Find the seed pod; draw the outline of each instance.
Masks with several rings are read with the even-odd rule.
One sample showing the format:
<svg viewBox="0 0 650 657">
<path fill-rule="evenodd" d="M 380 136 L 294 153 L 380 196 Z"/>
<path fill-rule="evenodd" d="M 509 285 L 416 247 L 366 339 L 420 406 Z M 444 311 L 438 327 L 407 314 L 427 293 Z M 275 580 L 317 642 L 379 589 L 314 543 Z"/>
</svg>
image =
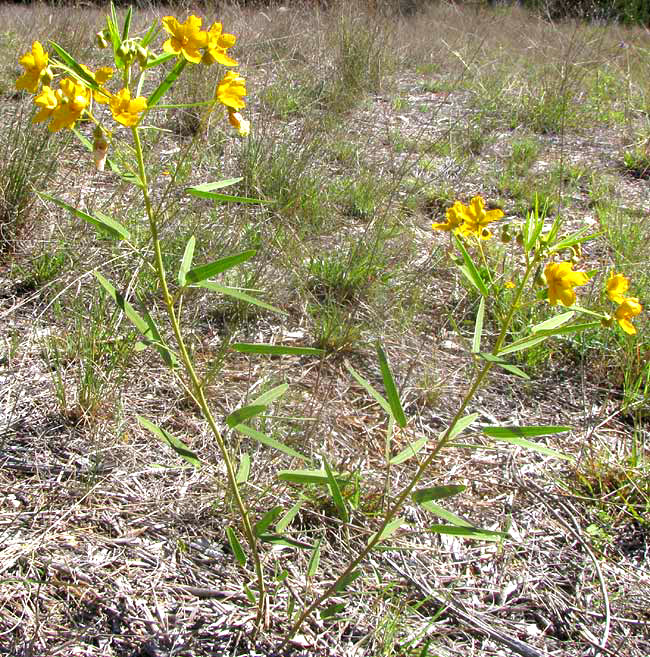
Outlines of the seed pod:
<svg viewBox="0 0 650 657">
<path fill-rule="evenodd" d="M 500 239 L 502 243 L 506 244 L 510 242 L 512 238 L 508 225 L 504 225 L 501 231 L 500 235 Z"/>
<path fill-rule="evenodd" d="M 609 315 L 608 314 L 605 318 L 601 319 L 601 325 L 604 327 L 609 328 L 613 326 L 614 322 L 614 318 Z"/>
<path fill-rule="evenodd" d="M 99 171 L 104 171 L 105 164 L 107 157 L 108 147 L 109 145 L 101 128 L 96 127 L 94 131 L 93 154 L 93 158 L 96 170 Z"/>
</svg>

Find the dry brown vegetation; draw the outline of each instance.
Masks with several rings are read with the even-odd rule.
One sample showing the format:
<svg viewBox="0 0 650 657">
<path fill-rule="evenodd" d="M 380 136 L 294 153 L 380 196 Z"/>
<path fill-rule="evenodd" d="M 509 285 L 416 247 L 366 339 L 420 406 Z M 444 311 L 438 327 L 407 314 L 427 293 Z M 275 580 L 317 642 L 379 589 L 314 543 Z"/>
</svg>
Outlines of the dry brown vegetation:
<svg viewBox="0 0 650 657">
<path fill-rule="evenodd" d="M 436 438 L 454 413 L 474 368 L 467 352 L 478 300 L 449 261 L 446 238 L 429 227 L 455 199 L 481 194 L 515 218 L 534 207 L 534 194 L 571 227 L 590 225 L 603 234 L 585 246 L 581 268 L 624 271 L 634 282 L 636 295 L 650 308 L 648 196 L 650 41 L 643 28 L 547 22 L 514 7 L 488 9 L 427 2 L 408 16 L 356 6 L 192 9 L 238 36 L 236 53 L 247 80 L 253 133 L 247 141 L 234 140 L 216 115 L 204 132 L 194 111 L 158 113 L 164 132 L 147 143 L 169 206 L 164 230 L 170 267 L 174 270 L 189 235 L 197 236 L 197 256 L 207 260 L 252 247 L 259 253 L 228 283 L 263 291 L 262 298 L 288 313 L 284 317 L 211 296 L 188 298 L 184 316 L 195 359 L 213 375 L 208 390 L 220 417 L 280 382 L 290 390 L 260 427 L 319 463 L 322 456 L 356 482 L 345 489 L 352 520 L 344 526 L 323 487 L 299 487 L 277 479 L 278 470 L 307 466 L 235 434 L 229 435 L 234 454 L 250 454 L 253 473 L 243 492 L 257 516 L 278 505 L 284 513 L 303 500 L 289 533 L 302 543 L 322 542 L 320 568 L 307 579 L 309 551 L 268 544 L 262 552 L 271 594 L 268 627 L 258 634 L 243 584 L 251 579 L 231 555 L 223 528 L 236 522 L 221 462 L 203 421 L 152 351 L 137 351 L 129 325 L 100 292 L 91 273 L 97 268 L 131 291 L 139 271 L 138 298 L 154 308 L 159 293 L 143 262 L 62 211 L 29 194 L 25 204 L 8 190 L 19 174 L 9 166 L 39 153 L 19 189 L 48 191 L 84 208 L 108 211 L 124 220 L 145 252 L 149 240 L 138 195 L 110 174 L 92 171 L 86 150 L 72 139 L 25 127 L 27 147 L 10 129 L 28 123 L 31 99 L 13 92 L 18 60 L 33 39 L 53 39 L 88 64 L 101 56 L 91 39 L 104 20 L 99 9 L 0 5 L 0 109 L 3 134 L 0 302 L 0 654 L 26 656 L 276 655 L 294 612 L 326 586 L 374 530 L 386 486 L 385 414 L 347 372 L 346 360 L 381 390 L 373 343 L 378 337 L 387 351 L 410 423 L 395 439 L 392 455 L 420 436 Z M 499 655 L 647 657 L 650 652 L 650 405 L 650 324 L 647 312 L 637 320 L 637 338 L 601 331 L 546 342 L 519 361 L 531 381 L 495 373 L 471 405 L 481 423 L 571 425 L 571 433 L 548 438 L 548 446 L 575 457 L 571 463 L 470 435 L 441 455 L 426 484 L 464 484 L 468 488 L 445 506 L 479 527 L 510 532 L 511 541 L 481 542 L 426 532 L 436 518 L 414 505 L 404 511 L 410 525 L 391 539 L 391 548 L 374 553 L 346 595 L 344 618 L 310 621 L 286 651 L 286 655 L 488 657 Z M 187 185 L 241 175 L 238 193 L 276 201 L 268 206 L 218 206 L 182 195 Z M 230 341 L 322 346 L 324 359 L 249 357 L 227 349 Z M 182 437 L 206 465 L 195 471 L 137 424 L 138 413 Z M 215 82 L 197 68 L 174 93 L 173 102 L 188 102 L 210 96 Z M 399 490 L 415 465 L 391 471 L 390 491 Z M 137 28 L 176 10 L 156 9 L 137 14 Z M 538 322 L 548 316 L 547 304 L 536 304 L 522 322 Z M 168 176 L 177 149 L 193 148 L 186 162 Z M 494 261 L 505 260 L 512 246 L 495 242 Z M 596 303 L 602 290 L 603 273 L 586 294 Z"/>
</svg>

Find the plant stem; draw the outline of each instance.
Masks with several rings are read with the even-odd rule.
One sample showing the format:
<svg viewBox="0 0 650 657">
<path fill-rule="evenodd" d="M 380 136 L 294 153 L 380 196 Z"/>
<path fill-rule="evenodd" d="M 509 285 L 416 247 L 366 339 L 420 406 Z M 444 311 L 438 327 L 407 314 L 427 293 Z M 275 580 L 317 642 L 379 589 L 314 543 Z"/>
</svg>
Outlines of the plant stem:
<svg viewBox="0 0 650 657">
<path fill-rule="evenodd" d="M 264 622 L 266 613 L 266 590 L 262 566 L 255 536 L 250 519 L 250 512 L 243 500 L 238 486 L 234 464 L 205 397 L 203 386 L 196 372 L 193 362 L 186 346 L 174 305 L 174 300 L 168 289 L 156 216 L 150 200 L 142 146 L 139 136 L 138 127 L 131 128 L 134 141 L 142 192 L 152 237 L 155 265 L 167 313 L 187 376 L 190 380 L 193 396 L 210 428 L 226 465 L 228 482 L 242 521 L 244 533 L 252 553 L 259 592 L 257 621 L 259 626 Z"/>
</svg>

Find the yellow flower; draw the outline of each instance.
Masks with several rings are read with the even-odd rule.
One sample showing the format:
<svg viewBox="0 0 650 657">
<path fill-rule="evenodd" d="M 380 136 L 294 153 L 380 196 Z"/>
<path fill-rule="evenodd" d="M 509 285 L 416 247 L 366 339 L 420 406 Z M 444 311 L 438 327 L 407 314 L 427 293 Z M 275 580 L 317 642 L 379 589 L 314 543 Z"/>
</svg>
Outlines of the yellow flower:
<svg viewBox="0 0 650 657">
<path fill-rule="evenodd" d="M 615 303 L 621 304 L 629 287 L 629 280 L 621 274 L 616 274 L 612 271 L 606 285 L 606 290 L 608 298 Z"/>
<path fill-rule="evenodd" d="M 48 86 L 43 86 L 41 93 L 36 96 L 34 100 L 35 105 L 40 108 L 32 120 L 33 123 L 38 123 L 48 120 L 56 109 L 58 105 L 58 99 L 56 93 Z"/>
<path fill-rule="evenodd" d="M 615 317 L 622 329 L 628 334 L 632 335 L 636 334 L 636 329 L 630 320 L 630 319 L 639 315 L 642 311 L 642 307 L 637 298 L 629 297 L 623 299 L 619 307 L 615 313 Z"/>
<path fill-rule="evenodd" d="M 492 234 L 486 227 L 488 224 L 497 220 L 505 215 L 500 209 L 495 209 L 486 211 L 484 208 L 484 199 L 480 196 L 476 196 L 471 199 L 470 204 L 463 212 L 463 222 L 457 230 L 457 232 L 466 237 L 476 236 L 476 238 L 486 240 L 491 238 Z"/>
<path fill-rule="evenodd" d="M 171 16 L 164 17 L 162 20 L 163 28 L 172 36 L 163 45 L 163 50 L 168 53 L 172 53 L 181 55 L 188 61 L 194 63 L 200 63 L 203 54 L 198 50 L 207 46 L 207 33 L 201 30 L 202 19 L 194 15 L 190 15 L 184 23 L 179 23 L 177 19 Z"/>
<path fill-rule="evenodd" d="M 43 48 L 40 42 L 34 41 L 32 45 L 32 50 L 23 55 L 19 61 L 21 65 L 25 68 L 25 72 L 17 79 L 15 85 L 18 90 L 25 90 L 32 93 L 36 93 L 41 75 L 48 65 L 48 54 L 44 52 Z"/>
<path fill-rule="evenodd" d="M 246 107 L 243 98 L 246 94 L 245 79 L 237 73 L 232 71 L 228 71 L 217 87 L 215 95 L 216 100 L 231 109 L 238 110 Z"/>
<path fill-rule="evenodd" d="M 446 221 L 442 223 L 433 223 L 431 227 L 435 230 L 448 231 L 454 230 L 459 227 L 463 220 L 464 219 L 467 208 L 461 201 L 456 201 L 453 206 L 446 210 Z"/>
<path fill-rule="evenodd" d="M 90 90 L 83 85 L 70 78 L 65 78 L 60 83 L 60 88 L 56 93 L 58 104 L 52 115 L 52 120 L 48 127 L 51 132 L 56 132 L 64 128 L 72 128 L 76 121 L 80 119 L 83 113 L 88 107 L 90 103 Z"/>
<path fill-rule="evenodd" d="M 138 97 L 132 100 L 129 89 L 123 88 L 121 91 L 111 97 L 110 102 L 110 106 L 113 117 L 116 121 L 126 126 L 134 126 L 140 121 L 140 114 L 147 109 L 147 101 L 145 97 Z"/>
<path fill-rule="evenodd" d="M 228 116 L 230 124 L 237 130 L 239 135 L 243 137 L 247 137 L 250 133 L 250 121 L 243 118 L 239 112 L 230 111 L 228 112 Z"/>
<path fill-rule="evenodd" d="M 211 27 L 207 34 L 207 41 L 206 45 L 207 49 L 202 58 L 202 62 L 209 65 L 218 62 L 226 66 L 237 66 L 238 62 L 230 57 L 227 53 L 227 49 L 233 46 L 236 41 L 236 37 L 231 34 L 226 34 L 222 33 L 222 23 L 214 23 Z"/>
<path fill-rule="evenodd" d="M 506 283 L 505 281 L 504 287 L 507 289 L 513 289 L 517 286 L 516 285 L 513 281 L 507 281 Z"/>
<path fill-rule="evenodd" d="M 559 302 L 567 307 L 575 304 L 576 296 L 573 287 L 585 285 L 589 280 L 586 272 L 574 271 L 572 262 L 561 262 L 557 263 L 553 262 L 546 265 L 544 273 L 548 286 L 548 299 L 550 304 L 554 306 Z"/>
</svg>

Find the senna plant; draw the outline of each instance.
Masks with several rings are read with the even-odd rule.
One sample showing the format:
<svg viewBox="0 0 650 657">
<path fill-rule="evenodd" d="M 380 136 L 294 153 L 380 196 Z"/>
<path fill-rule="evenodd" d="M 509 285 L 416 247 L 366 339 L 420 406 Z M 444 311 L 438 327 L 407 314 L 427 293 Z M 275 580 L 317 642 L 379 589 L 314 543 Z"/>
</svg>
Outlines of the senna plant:
<svg viewBox="0 0 650 657">
<path fill-rule="evenodd" d="M 157 110 L 200 105 L 208 118 L 219 106 L 238 135 L 245 138 L 252 128 L 241 112 L 245 107 L 246 84 L 229 52 L 237 40 L 217 23 L 204 31 L 201 18 L 191 15 L 182 23 L 169 15 L 140 35 L 131 34 L 131 8 L 120 25 L 112 4 L 104 29 L 97 34 L 97 44 L 111 55 L 111 65 L 93 71 L 52 41 L 46 49 L 37 40 L 19 61 L 24 69 L 15 86 L 34 95 L 34 123 L 46 123 L 50 132 L 72 129 L 92 155 L 97 170 L 108 169 L 141 192 L 149 226 L 153 259 L 164 310 L 159 318 L 138 304 L 138 308 L 103 273 L 95 272 L 96 280 L 141 335 L 140 349 L 152 348 L 177 377 L 181 388 L 196 404 L 210 429 L 225 464 L 229 491 L 239 516 L 239 526 L 225 528 L 235 558 L 244 569 L 250 554 L 255 572 L 255 587 L 244 586 L 248 597 L 257 607 L 258 624 L 266 622 L 267 594 L 260 544 L 277 543 L 311 551 L 306 575 L 308 584 L 319 568 L 321 541 L 311 545 L 292 538 L 287 532 L 302 503 L 299 499 L 285 514 L 280 506 L 269 510 L 256 521 L 241 492 L 251 473 L 250 457 L 243 455 L 237 464 L 219 424 L 305 463 L 311 462 L 305 455 L 247 424 L 286 392 L 287 385 L 279 385 L 219 420 L 204 394 L 206 379 L 193 360 L 181 324 L 184 294 L 199 287 L 274 311 L 282 312 L 252 295 L 212 279 L 255 256 L 251 249 L 204 264 L 194 265 L 195 236 L 189 236 L 174 279 L 165 271 L 164 244 L 161 236 L 162 210 L 152 202 L 152 174 L 147 165 L 140 131 L 157 129 L 147 121 Z M 474 397 L 495 367 L 527 380 L 528 374 L 510 359 L 514 355 L 555 336 L 569 335 L 600 326 L 617 327 L 632 336 L 636 331 L 632 320 L 643 311 L 638 299 L 628 295 L 630 281 L 620 273 L 611 272 L 605 283 L 602 308 L 586 308 L 577 303 L 576 289 L 591 283 L 599 272 L 577 270 L 582 244 L 594 237 L 583 230 L 563 236 L 560 216 L 551 222 L 537 209 L 519 223 L 506 222 L 500 209 L 486 210 L 482 197 L 475 196 L 467 207 L 460 200 L 447 210 L 445 221 L 433 224 L 434 230 L 447 232 L 457 253 L 452 257 L 479 300 L 469 352 L 475 366 L 470 383 L 446 429 L 433 442 L 413 434 L 385 352 L 379 342 L 375 347 L 386 396 L 347 363 L 348 374 L 385 410 L 387 421 L 385 448 L 386 472 L 383 500 L 391 500 L 371 536 L 327 588 L 296 612 L 291 608 L 288 641 L 318 608 L 324 618 L 339 614 L 345 603 L 324 606 L 332 596 L 341 594 L 361 573 L 360 567 L 369 554 L 408 522 L 400 515 L 406 503 L 413 501 L 446 523 L 431 523 L 429 531 L 486 540 L 503 540 L 507 534 L 475 527 L 437 502 L 462 492 L 465 487 L 448 483 L 428 488 L 420 486 L 436 457 L 462 433 L 474 429 L 492 441 L 517 445 L 560 458 L 570 458 L 536 442 L 536 438 L 569 431 L 567 426 L 485 426 L 475 429 L 479 414 L 470 411 Z M 182 106 L 163 105 L 163 99 L 188 66 L 212 66 L 216 64 L 227 69 L 215 86 L 214 96 L 206 101 Z M 325 487 L 341 520 L 349 531 L 350 504 L 342 492 L 354 477 L 335 471 L 324 455 L 321 469 L 284 470 L 277 473 L 278 480 Z M 43 191 L 41 196 L 139 254 L 126 226 L 117 219 L 100 212 L 89 213 Z M 490 263 L 489 241 L 493 236 L 489 226 L 502 220 L 501 240 L 516 243 L 517 279 L 503 283 Z M 531 327 L 523 337 L 512 338 L 513 321 L 529 304 L 547 303 L 564 311 Z M 187 187 L 186 193 L 218 202 L 257 203 L 256 199 L 227 194 L 221 191 L 239 180 L 229 179 Z M 200 467 L 201 459 L 178 438 L 142 416 L 139 423 L 193 466 Z M 229 345 L 239 353 L 319 356 L 321 349 L 238 343 Z M 124 170 L 108 156 L 117 140 L 131 139 L 133 163 Z M 405 486 L 393 491 L 391 472 L 406 462 L 418 461 Z M 492 312 L 499 328 L 488 347 L 484 327 L 486 313 Z M 393 434 L 397 426 L 410 442 L 406 448 L 393 455 Z M 76 127 L 91 125 L 92 142 Z"/>
<path fill-rule="evenodd" d="M 239 528 L 228 527 L 226 533 L 236 559 L 244 566 L 247 557 L 238 537 L 243 535 L 254 564 L 256 592 L 246 587 L 248 596 L 256 602 L 258 623 L 265 621 L 266 588 L 258 544 L 265 539 L 264 523 L 255 521 L 239 490 L 250 472 L 250 459 L 242 457 L 238 469 L 204 392 L 205 378 L 199 371 L 191 355 L 181 326 L 182 302 L 188 290 L 202 288 L 280 313 L 277 308 L 239 289 L 223 285 L 212 279 L 256 255 L 252 249 L 204 264 L 194 265 L 195 236 L 189 237 L 174 281 L 166 272 L 161 227 L 163 211 L 152 202 L 152 181 L 147 165 L 140 131 L 158 129 L 147 121 L 157 110 L 203 106 L 205 120 L 219 107 L 224 108 L 229 123 L 242 138 L 250 134 L 250 122 L 240 113 L 245 107 L 246 81 L 236 70 L 238 63 L 228 52 L 237 38 L 223 31 L 222 24 L 215 21 L 208 30 L 202 29 L 202 19 L 191 14 L 182 24 L 173 15 L 154 22 L 144 34 L 131 34 L 132 8 L 127 11 L 121 26 L 112 3 L 105 28 L 96 34 L 98 47 L 109 52 L 112 65 L 93 71 L 51 40 L 46 48 L 36 40 L 19 61 L 25 72 L 16 80 L 16 88 L 34 94 L 34 123 L 46 123 L 50 132 L 72 129 L 91 154 L 98 171 L 108 170 L 140 190 L 150 230 L 153 262 L 165 311 L 160 319 L 138 304 L 138 308 L 102 273 L 94 272 L 98 282 L 142 336 L 139 349 L 153 348 L 177 377 L 179 384 L 200 410 L 211 431 L 226 467 L 229 490 L 239 515 Z M 187 66 L 225 66 L 226 72 L 215 84 L 214 96 L 206 101 L 183 105 L 163 105 L 165 95 L 180 79 Z M 249 426 L 247 421 L 265 411 L 288 387 L 282 384 L 223 418 L 228 431 L 235 431 L 301 459 L 306 458 L 279 441 Z M 119 240 L 145 258 L 133 244 L 127 227 L 117 219 L 100 212 L 90 213 L 41 191 L 40 196 L 86 222 L 103 236 Z M 255 199 L 226 194 L 220 191 L 241 179 L 230 179 L 196 185 L 185 190 L 188 194 L 219 202 L 258 203 Z M 179 439 L 144 417 L 137 417 L 140 424 L 196 468 L 202 461 Z M 246 353 L 320 355 L 319 349 L 252 344 L 233 344 L 234 350 Z M 108 156 L 111 148 L 118 140 L 130 138 L 133 161 L 123 169 Z M 91 125 L 93 141 L 76 128 Z M 162 35 L 162 49 L 155 47 Z"/>
</svg>

